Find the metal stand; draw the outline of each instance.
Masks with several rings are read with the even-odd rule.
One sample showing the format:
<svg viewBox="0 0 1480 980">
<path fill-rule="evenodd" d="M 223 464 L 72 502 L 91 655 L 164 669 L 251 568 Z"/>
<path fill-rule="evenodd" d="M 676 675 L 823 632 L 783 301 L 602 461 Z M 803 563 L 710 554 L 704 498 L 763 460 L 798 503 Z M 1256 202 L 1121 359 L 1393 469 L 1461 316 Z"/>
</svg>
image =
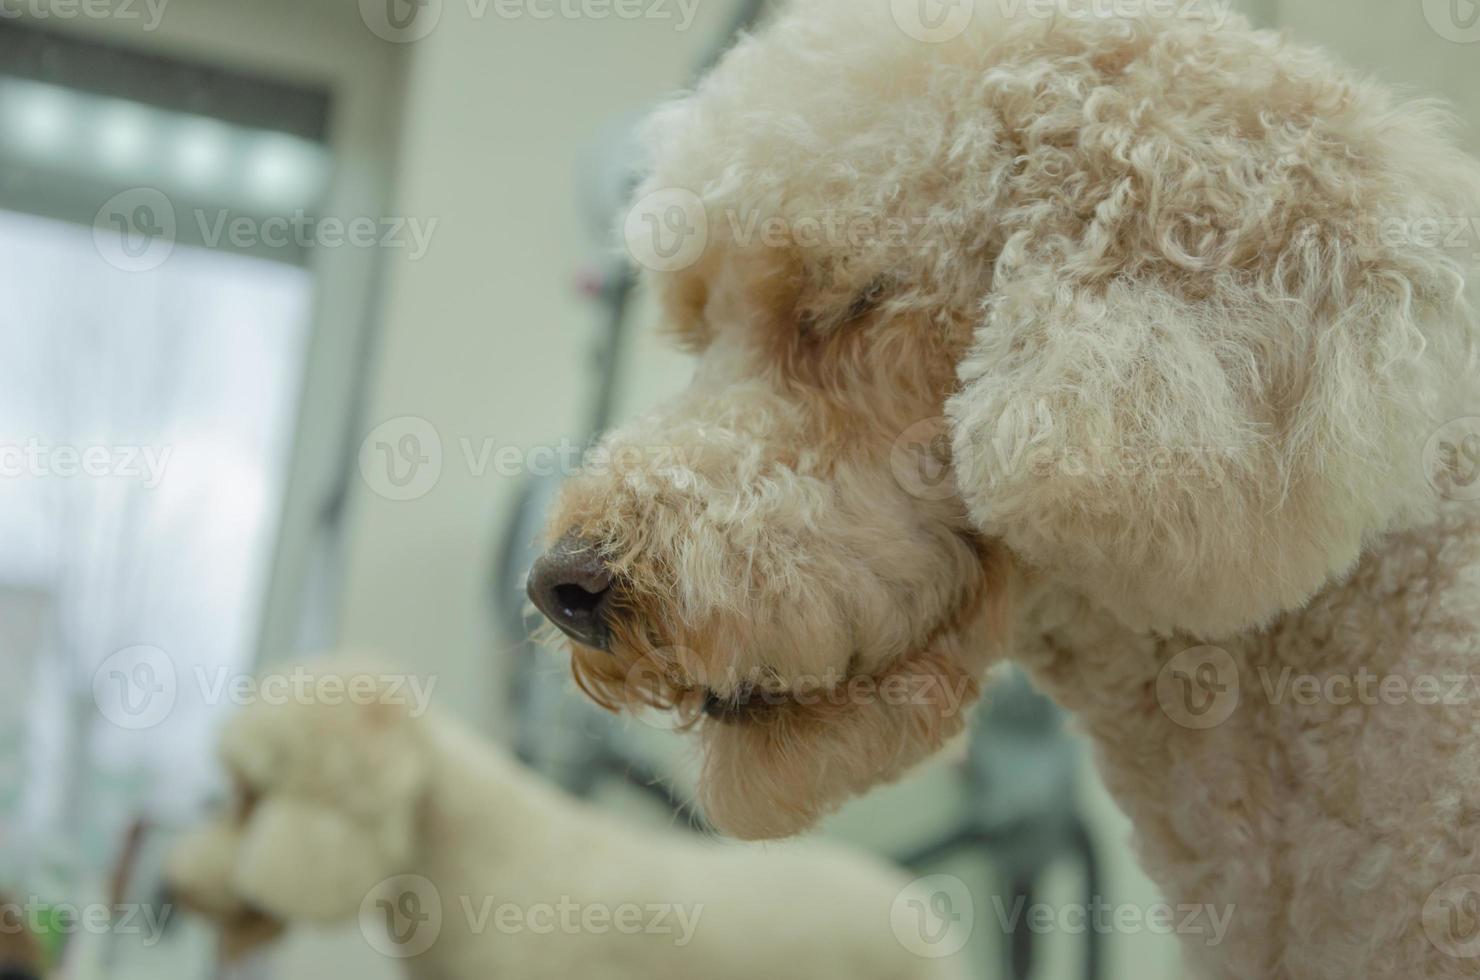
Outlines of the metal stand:
<svg viewBox="0 0 1480 980">
<path fill-rule="evenodd" d="M 1068 856 L 1082 869 L 1085 907 L 1090 907 L 1101 893 L 1100 870 L 1095 846 L 1079 811 L 1075 786 L 1079 752 L 1063 726 L 1061 711 L 1016 672 L 989 690 L 990 703 L 982 707 L 972 727 L 966 770 L 967 803 L 961 824 L 942 838 L 898 858 L 900 864 L 923 872 L 970 851 L 987 858 L 1003 882 L 999 895 L 1012 907 L 1030 908 L 1037 900 L 1038 884 L 1050 864 Z M 1020 918 L 1007 939 L 1004 964 L 1007 977 L 1024 980 L 1033 974 L 1035 937 Z M 1085 931 L 1085 979 L 1100 980 L 1103 964 L 1101 935 L 1092 928 Z"/>
</svg>

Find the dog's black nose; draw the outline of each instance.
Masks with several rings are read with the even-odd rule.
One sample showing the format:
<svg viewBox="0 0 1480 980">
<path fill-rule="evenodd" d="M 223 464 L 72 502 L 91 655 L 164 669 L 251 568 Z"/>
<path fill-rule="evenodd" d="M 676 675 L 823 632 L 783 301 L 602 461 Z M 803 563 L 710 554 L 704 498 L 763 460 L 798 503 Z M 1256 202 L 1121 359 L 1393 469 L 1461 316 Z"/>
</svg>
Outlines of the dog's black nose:
<svg viewBox="0 0 1480 980">
<path fill-rule="evenodd" d="M 28 966 L 16 963 L 0 963 L 0 980 L 41 980 L 41 976 L 38 970 Z"/>
<path fill-rule="evenodd" d="M 579 537 L 567 534 L 536 561 L 531 570 L 527 586 L 528 595 L 537 608 L 567 635 L 585 645 L 599 649 L 607 649 L 609 645 L 607 618 L 610 593 L 611 575 L 597 548 Z"/>
</svg>

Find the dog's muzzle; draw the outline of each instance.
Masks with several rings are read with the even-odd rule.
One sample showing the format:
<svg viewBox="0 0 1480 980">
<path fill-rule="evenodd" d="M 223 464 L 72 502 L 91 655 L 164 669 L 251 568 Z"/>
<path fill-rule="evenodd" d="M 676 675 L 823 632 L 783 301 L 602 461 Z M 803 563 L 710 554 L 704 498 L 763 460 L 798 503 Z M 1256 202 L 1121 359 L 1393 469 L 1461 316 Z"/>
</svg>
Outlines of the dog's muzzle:
<svg viewBox="0 0 1480 980">
<path fill-rule="evenodd" d="M 527 584 L 528 595 L 535 607 L 567 635 L 581 644 L 601 650 L 609 650 L 610 637 L 607 619 L 610 613 L 611 573 L 595 545 L 573 535 L 566 535 L 534 563 Z"/>
</svg>

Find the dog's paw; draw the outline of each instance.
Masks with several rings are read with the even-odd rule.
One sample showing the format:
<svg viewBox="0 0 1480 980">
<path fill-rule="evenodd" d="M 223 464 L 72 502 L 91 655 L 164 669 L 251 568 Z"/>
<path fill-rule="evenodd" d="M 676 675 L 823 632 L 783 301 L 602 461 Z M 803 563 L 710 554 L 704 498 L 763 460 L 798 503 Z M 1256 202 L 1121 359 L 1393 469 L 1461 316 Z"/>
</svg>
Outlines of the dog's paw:
<svg viewBox="0 0 1480 980">
<path fill-rule="evenodd" d="M 326 924 L 351 918 L 379 881 L 402 871 L 414 852 L 415 813 L 427 776 L 417 704 L 400 695 L 405 686 L 398 675 L 335 667 L 312 670 L 300 668 L 260 679 L 255 698 L 225 725 L 219 753 L 235 787 L 235 798 L 228 810 L 182 840 L 169 862 L 169 880 L 184 904 L 232 928 L 297 921 Z"/>
</svg>

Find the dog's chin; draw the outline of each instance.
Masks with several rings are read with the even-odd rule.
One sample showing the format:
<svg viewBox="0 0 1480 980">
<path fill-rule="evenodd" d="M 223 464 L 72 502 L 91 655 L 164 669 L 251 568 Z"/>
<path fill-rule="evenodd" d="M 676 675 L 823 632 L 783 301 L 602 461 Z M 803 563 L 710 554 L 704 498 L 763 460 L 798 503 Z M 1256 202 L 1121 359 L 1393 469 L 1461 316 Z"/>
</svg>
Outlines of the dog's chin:
<svg viewBox="0 0 1480 980">
<path fill-rule="evenodd" d="M 968 710 L 980 696 L 980 679 L 948 653 L 933 651 L 905 657 L 881 677 L 851 679 L 833 689 L 803 698 L 769 697 L 758 705 L 750 701 L 707 712 L 696 727 L 703 746 L 699 796 L 707 820 L 721 832 L 745 840 L 780 838 L 804 832 L 849 799 L 880 784 L 894 781 L 965 728 Z"/>
<path fill-rule="evenodd" d="M 687 647 L 654 645 L 638 630 L 619 620 L 611 651 L 571 643 L 573 672 L 578 686 L 595 702 L 613 711 L 655 709 L 674 713 L 680 728 L 697 734 L 702 751 L 699 801 L 709 822 L 718 830 L 741 839 L 781 838 L 804 832 L 849 799 L 898 778 L 964 730 L 988 666 L 999 657 L 1006 631 L 1010 570 L 1004 553 L 992 550 L 983 562 L 983 574 L 913 653 L 903 654 L 873 674 L 850 674 L 842 668 L 808 688 L 777 681 L 778 687 L 757 689 L 727 676 L 706 681 L 701 657 L 674 656 Z"/>
<path fill-rule="evenodd" d="M 801 833 L 853 796 L 896 779 L 965 728 L 969 710 L 979 698 L 990 647 L 975 630 L 968 638 L 956 632 L 937 636 L 920 652 L 901 657 L 879 674 L 846 676 L 824 688 L 726 691 L 722 694 L 645 662 L 622 672 L 622 657 L 573 643 L 573 665 L 578 685 L 595 701 L 613 711 L 656 709 L 672 713 L 681 729 L 697 735 L 701 747 L 700 802 L 707 819 L 717 830 L 741 839 L 779 838 Z"/>
</svg>

